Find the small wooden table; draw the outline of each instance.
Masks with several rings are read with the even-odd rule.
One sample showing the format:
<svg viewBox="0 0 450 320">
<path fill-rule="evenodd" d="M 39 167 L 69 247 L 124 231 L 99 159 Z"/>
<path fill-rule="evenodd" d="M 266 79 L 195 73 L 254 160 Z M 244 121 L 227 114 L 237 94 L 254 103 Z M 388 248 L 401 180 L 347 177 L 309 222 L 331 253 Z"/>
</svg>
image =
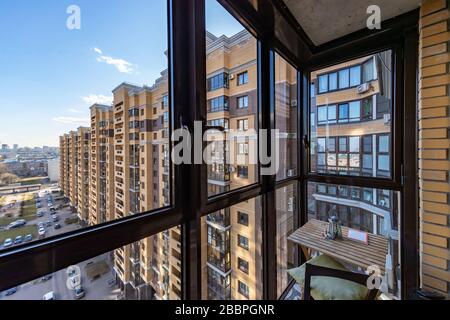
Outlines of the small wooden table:
<svg viewBox="0 0 450 320">
<path fill-rule="evenodd" d="M 375 265 L 379 267 L 383 274 L 385 271 L 386 256 L 388 252 L 388 240 L 382 236 L 369 234 L 368 244 L 348 239 L 347 237 L 349 228 L 342 226 L 343 239 L 333 240 L 328 240 L 324 238 L 324 233 L 329 223 L 317 220 L 310 220 L 310 221 L 290 235 L 287 239 L 301 246 L 303 252 L 308 259 L 310 259 L 311 249 L 326 254 L 331 257 L 354 265 L 360 267 L 365 270 L 370 266 Z"/>
</svg>

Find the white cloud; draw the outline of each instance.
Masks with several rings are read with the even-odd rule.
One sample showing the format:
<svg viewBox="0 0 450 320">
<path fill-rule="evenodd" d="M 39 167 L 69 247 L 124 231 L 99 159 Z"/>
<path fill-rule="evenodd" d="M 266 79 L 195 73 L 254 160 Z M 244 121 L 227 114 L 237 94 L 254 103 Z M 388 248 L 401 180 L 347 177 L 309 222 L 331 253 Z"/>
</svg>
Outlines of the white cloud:
<svg viewBox="0 0 450 320">
<path fill-rule="evenodd" d="M 81 97 L 84 102 L 90 105 L 99 104 L 104 104 L 108 105 L 112 104 L 113 100 L 113 97 L 111 96 L 100 95 L 90 94 L 90 95 L 82 97 Z"/>
<path fill-rule="evenodd" d="M 110 56 L 104 55 L 102 50 L 98 48 L 94 48 L 93 50 L 98 54 L 97 61 L 106 63 L 115 67 L 119 72 L 124 73 L 130 74 L 134 72 L 135 72 L 135 65 L 123 59 L 118 58 L 114 58 Z"/>
<path fill-rule="evenodd" d="M 52 119 L 54 121 L 61 124 L 69 124 L 80 125 L 84 125 L 88 126 L 89 124 L 89 118 L 71 117 L 66 117 L 60 116 L 62 117 L 56 117 Z"/>
<path fill-rule="evenodd" d="M 81 114 L 85 113 L 85 111 L 74 108 L 70 108 L 69 107 L 68 112 L 77 114 Z"/>
</svg>

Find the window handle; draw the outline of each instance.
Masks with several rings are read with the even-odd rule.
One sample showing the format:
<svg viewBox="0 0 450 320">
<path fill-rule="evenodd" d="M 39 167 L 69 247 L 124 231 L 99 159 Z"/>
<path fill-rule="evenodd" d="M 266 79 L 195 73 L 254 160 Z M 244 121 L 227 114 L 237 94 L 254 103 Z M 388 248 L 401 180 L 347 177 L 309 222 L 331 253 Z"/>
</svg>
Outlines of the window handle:
<svg viewBox="0 0 450 320">
<path fill-rule="evenodd" d="M 304 135 L 303 137 L 303 141 L 304 147 L 305 149 L 309 149 L 310 147 L 309 138 L 308 140 L 308 135 Z"/>
</svg>

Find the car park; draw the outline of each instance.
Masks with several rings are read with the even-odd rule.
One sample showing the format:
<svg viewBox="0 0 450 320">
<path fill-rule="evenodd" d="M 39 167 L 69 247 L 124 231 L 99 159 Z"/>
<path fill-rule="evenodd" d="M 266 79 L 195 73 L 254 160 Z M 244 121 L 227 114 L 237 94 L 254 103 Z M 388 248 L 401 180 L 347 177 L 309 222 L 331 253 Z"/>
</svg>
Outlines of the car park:
<svg viewBox="0 0 450 320">
<path fill-rule="evenodd" d="M 14 243 L 15 245 L 20 244 L 23 242 L 23 237 L 20 235 L 16 237 L 14 241 Z"/>
<path fill-rule="evenodd" d="M 5 248 L 9 247 L 13 245 L 13 242 L 11 238 L 8 238 L 4 240 L 3 247 Z"/>
</svg>

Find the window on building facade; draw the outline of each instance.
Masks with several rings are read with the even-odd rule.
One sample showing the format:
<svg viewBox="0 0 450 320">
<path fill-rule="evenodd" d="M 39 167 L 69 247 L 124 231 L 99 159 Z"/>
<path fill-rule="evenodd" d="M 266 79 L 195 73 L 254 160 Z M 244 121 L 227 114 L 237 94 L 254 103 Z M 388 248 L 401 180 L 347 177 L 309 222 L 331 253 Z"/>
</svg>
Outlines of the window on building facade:
<svg viewBox="0 0 450 320">
<path fill-rule="evenodd" d="M 246 72 L 243 72 L 239 74 L 238 74 L 237 78 L 238 78 L 237 84 L 238 86 L 246 84 L 249 82 L 248 71 L 244 71 Z"/>
</svg>

